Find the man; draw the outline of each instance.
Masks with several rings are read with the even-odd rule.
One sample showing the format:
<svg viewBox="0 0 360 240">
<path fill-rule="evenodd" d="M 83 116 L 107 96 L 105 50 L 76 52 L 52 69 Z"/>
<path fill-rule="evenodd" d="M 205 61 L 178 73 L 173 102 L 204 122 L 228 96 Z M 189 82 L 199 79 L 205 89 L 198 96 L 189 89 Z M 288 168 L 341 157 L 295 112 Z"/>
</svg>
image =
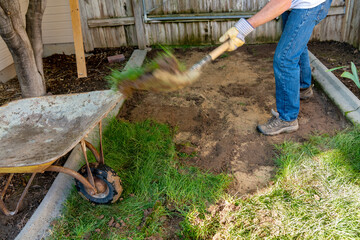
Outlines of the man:
<svg viewBox="0 0 360 240">
<path fill-rule="evenodd" d="M 222 43 L 230 38 L 230 46 L 228 51 L 232 51 L 243 45 L 245 37 L 257 27 L 277 17 L 282 14 L 283 26 L 283 32 L 275 52 L 273 64 L 276 87 L 276 100 L 277 112 L 272 110 L 273 117 L 266 123 L 257 126 L 257 130 L 265 135 L 274 135 L 286 132 L 292 132 L 297 130 L 299 126 L 297 118 L 300 110 L 300 99 L 306 99 L 312 96 L 313 92 L 311 86 L 311 71 L 308 53 L 307 44 L 314 28 L 320 21 L 326 17 L 331 4 L 332 0 L 270 0 L 268 4 L 256 14 L 247 20 L 241 19 L 219 39 Z"/>
</svg>

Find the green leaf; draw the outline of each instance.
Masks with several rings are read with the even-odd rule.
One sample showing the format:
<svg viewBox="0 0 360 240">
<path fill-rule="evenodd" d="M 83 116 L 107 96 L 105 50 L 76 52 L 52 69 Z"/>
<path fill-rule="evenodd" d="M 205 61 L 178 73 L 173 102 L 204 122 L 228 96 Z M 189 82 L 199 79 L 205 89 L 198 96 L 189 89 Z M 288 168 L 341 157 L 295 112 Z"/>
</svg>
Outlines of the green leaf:
<svg viewBox="0 0 360 240">
<path fill-rule="evenodd" d="M 358 84 L 356 85 L 360 88 L 359 86 L 360 85 L 359 80 L 359 77 L 357 69 L 354 63 L 352 61 L 351 64 L 352 73 L 355 79 L 354 81 L 359 84 L 358 86 Z"/>
<path fill-rule="evenodd" d="M 334 71 L 340 69 L 348 67 L 346 66 L 342 66 L 340 67 L 336 67 L 328 70 L 325 72 L 329 72 Z"/>
<path fill-rule="evenodd" d="M 356 79 L 356 77 L 352 74 L 348 72 L 345 72 L 340 76 L 346 78 L 353 80 L 355 84 L 356 84 L 359 89 L 360 87 L 360 83 L 358 79 Z"/>
</svg>

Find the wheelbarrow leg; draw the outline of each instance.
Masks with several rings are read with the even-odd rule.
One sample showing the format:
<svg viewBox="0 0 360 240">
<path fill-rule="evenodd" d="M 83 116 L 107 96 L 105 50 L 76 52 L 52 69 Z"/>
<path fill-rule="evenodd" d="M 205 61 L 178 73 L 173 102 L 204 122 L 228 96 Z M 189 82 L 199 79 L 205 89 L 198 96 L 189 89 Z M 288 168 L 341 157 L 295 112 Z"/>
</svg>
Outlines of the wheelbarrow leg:
<svg viewBox="0 0 360 240">
<path fill-rule="evenodd" d="M 93 176 L 91 172 L 89 163 L 87 157 L 86 148 L 86 144 L 84 139 L 79 143 L 81 143 L 81 147 L 84 155 L 87 167 L 88 177 L 88 179 L 91 185 L 95 187 L 95 182 Z"/>
<path fill-rule="evenodd" d="M 36 174 L 37 173 L 33 173 L 28 182 L 18 202 L 15 210 L 13 211 L 11 211 L 7 209 L 3 200 L 3 198 L 0 198 L 0 208 L 2 211 L 6 216 L 10 216 L 14 215 L 18 212 L 21 205 L 23 201 L 24 197 L 25 197 L 32 182 Z M 13 174 L 9 176 L 10 180 L 10 182 Z M 5 192 L 1 193 L 4 194 L 4 193 Z"/>
<path fill-rule="evenodd" d="M 6 193 L 8 187 L 14 175 L 14 173 L 11 173 L 9 176 L 4 188 L 0 196 L 0 199 L 3 199 Z"/>
<path fill-rule="evenodd" d="M 101 161 L 101 158 L 99 153 L 97 149 L 89 142 L 85 140 L 86 147 L 91 151 L 95 158 L 98 164 L 99 163 L 100 165 Z"/>
<path fill-rule="evenodd" d="M 100 162 L 98 163 L 102 164 L 105 164 L 104 161 L 103 147 L 102 142 L 102 121 L 100 121 L 99 124 L 99 131 L 100 147 Z"/>
<path fill-rule="evenodd" d="M 85 143 L 85 147 L 89 149 L 91 151 L 95 158 L 98 164 L 102 165 L 105 164 L 104 161 L 103 147 L 102 140 L 102 121 L 100 121 L 99 124 L 99 131 L 100 147 L 99 151 L 89 142 L 85 140 L 83 140 Z M 82 147 L 83 151 L 84 151 L 83 145 Z"/>
<path fill-rule="evenodd" d="M 95 187 L 91 185 L 87 179 L 77 172 L 71 169 L 65 167 L 57 166 L 51 166 L 45 169 L 45 171 L 47 171 L 60 172 L 69 175 L 74 178 L 78 180 L 80 182 L 87 188 L 91 189 L 94 192 L 91 194 L 96 194 L 97 191 Z"/>
<path fill-rule="evenodd" d="M 102 121 L 100 121 L 99 124 L 99 129 L 100 147 L 100 151 L 99 151 L 89 142 L 85 140 L 83 140 L 85 143 L 86 148 L 87 148 L 91 151 L 95 158 L 98 164 L 102 165 L 105 164 L 104 161 L 103 147 L 102 140 Z"/>
</svg>

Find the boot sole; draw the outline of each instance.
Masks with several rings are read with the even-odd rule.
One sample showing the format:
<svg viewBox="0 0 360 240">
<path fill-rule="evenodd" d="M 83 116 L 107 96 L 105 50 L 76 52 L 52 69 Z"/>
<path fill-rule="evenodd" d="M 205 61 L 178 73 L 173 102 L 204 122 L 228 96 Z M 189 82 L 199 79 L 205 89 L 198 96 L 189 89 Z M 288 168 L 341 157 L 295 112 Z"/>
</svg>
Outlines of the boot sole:
<svg viewBox="0 0 360 240">
<path fill-rule="evenodd" d="M 277 135 L 283 133 L 290 133 L 298 130 L 299 126 L 299 125 L 295 126 L 291 126 L 280 129 L 277 131 L 269 133 L 265 133 L 259 126 L 257 126 L 257 130 L 261 133 L 265 135 L 270 136 Z"/>
</svg>

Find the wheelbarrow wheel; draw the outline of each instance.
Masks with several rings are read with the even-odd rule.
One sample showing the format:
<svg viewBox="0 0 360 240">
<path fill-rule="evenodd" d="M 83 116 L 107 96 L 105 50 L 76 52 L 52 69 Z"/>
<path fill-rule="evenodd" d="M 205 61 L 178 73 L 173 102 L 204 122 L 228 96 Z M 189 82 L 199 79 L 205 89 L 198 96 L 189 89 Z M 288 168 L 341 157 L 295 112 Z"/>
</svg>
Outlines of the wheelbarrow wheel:
<svg viewBox="0 0 360 240">
<path fill-rule="evenodd" d="M 108 204 L 116 202 L 119 198 L 123 190 L 120 179 L 116 173 L 113 169 L 106 165 L 91 164 L 90 167 L 95 182 L 96 188 L 98 192 L 97 194 L 91 194 L 91 190 L 86 188 L 81 182 L 75 179 L 76 183 L 76 187 L 79 193 L 86 199 L 93 203 L 98 204 Z M 85 165 L 78 171 L 78 172 L 87 179 L 88 175 L 86 165 Z"/>
</svg>

